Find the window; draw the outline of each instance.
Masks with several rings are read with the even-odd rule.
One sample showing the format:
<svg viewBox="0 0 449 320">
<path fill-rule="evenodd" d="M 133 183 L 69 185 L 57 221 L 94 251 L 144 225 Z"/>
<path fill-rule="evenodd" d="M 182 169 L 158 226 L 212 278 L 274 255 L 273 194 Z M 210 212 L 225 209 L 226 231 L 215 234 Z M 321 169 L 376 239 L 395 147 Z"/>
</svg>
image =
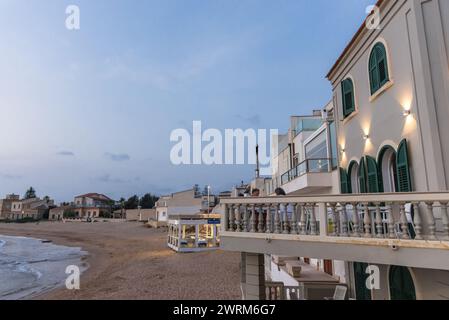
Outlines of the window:
<svg viewBox="0 0 449 320">
<path fill-rule="evenodd" d="M 349 115 L 355 111 L 355 107 L 354 88 L 353 82 L 350 78 L 343 80 L 341 85 L 342 89 L 343 110 L 343 114 L 344 118 L 348 117 Z"/>
<path fill-rule="evenodd" d="M 403 140 L 400 144 L 398 148 L 396 161 L 397 171 L 397 182 L 398 192 L 412 192 L 412 187 L 410 175 L 407 141 Z"/>
<path fill-rule="evenodd" d="M 389 77 L 388 64 L 385 46 L 381 43 L 377 43 L 372 50 L 369 61 L 369 70 L 371 93 L 372 95 L 378 91 L 384 85 L 389 81 Z"/>
</svg>

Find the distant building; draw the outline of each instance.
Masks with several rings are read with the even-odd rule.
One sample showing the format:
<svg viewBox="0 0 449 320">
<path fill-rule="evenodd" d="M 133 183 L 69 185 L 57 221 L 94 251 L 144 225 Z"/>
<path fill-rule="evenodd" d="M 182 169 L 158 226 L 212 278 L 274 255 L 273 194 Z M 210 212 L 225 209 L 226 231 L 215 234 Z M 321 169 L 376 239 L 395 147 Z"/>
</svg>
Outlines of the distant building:
<svg viewBox="0 0 449 320">
<path fill-rule="evenodd" d="M 11 211 L 12 203 L 21 199 L 19 195 L 12 194 L 5 196 L 5 199 L 1 199 L 0 202 L 0 219 L 6 219 L 6 215 L 10 213 Z"/>
<path fill-rule="evenodd" d="M 74 197 L 74 203 L 75 207 L 74 210 L 78 218 L 97 218 L 103 215 L 112 214 L 112 205 L 114 201 L 105 195 L 96 193 L 90 193 Z"/>
<path fill-rule="evenodd" d="M 64 213 L 69 211 L 73 211 L 75 207 L 71 206 L 60 206 L 62 207 L 58 207 L 50 209 L 49 215 L 48 219 L 51 221 L 59 221 L 63 219 L 64 217 Z"/>
<path fill-rule="evenodd" d="M 125 215 L 126 220 L 129 221 L 143 221 L 156 220 L 157 216 L 156 215 L 156 209 L 133 209 L 129 210 L 126 210 Z"/>
<path fill-rule="evenodd" d="M 49 199 L 41 199 L 37 197 L 29 199 L 24 199 L 20 200 L 20 197 L 16 195 L 9 195 L 6 199 L 2 200 L 2 215 L 3 219 L 18 220 L 27 218 L 31 218 L 37 220 L 43 219 L 48 214 L 50 209 L 54 207 L 54 201 Z"/>
<path fill-rule="evenodd" d="M 193 187 L 192 189 L 187 190 L 171 194 L 171 195 L 162 196 L 156 203 L 156 212 L 158 221 L 162 221 L 164 222 L 168 221 L 168 217 L 172 215 L 191 215 L 210 212 L 216 204 L 217 200 L 215 196 L 211 194 L 208 200 L 208 195 L 199 192 L 197 187 Z"/>
</svg>

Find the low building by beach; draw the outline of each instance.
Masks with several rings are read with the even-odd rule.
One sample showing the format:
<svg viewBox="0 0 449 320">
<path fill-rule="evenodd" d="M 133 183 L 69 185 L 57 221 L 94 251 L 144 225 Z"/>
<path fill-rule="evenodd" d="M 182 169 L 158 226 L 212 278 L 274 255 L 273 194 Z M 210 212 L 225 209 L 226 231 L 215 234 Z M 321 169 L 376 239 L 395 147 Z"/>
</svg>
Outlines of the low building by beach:
<svg viewBox="0 0 449 320">
<path fill-rule="evenodd" d="M 28 199 L 24 199 L 20 200 L 19 196 L 14 195 L 8 199 L 7 204 L 8 206 L 2 216 L 6 219 L 13 220 L 19 220 L 28 219 L 39 220 L 47 217 L 50 209 L 54 207 L 54 201 L 48 198 L 41 199 L 37 197 Z"/>
<path fill-rule="evenodd" d="M 167 222 L 171 216 L 184 215 L 194 215 L 197 213 L 208 213 L 212 211 L 212 208 L 216 206 L 217 200 L 214 195 L 199 191 L 198 186 L 195 186 L 191 189 L 163 196 L 156 202 L 157 221 L 162 222 Z"/>
<path fill-rule="evenodd" d="M 114 201 L 105 195 L 97 193 L 90 193 L 74 197 L 74 202 L 75 206 L 74 210 L 78 218 L 97 218 L 108 215 L 112 214 L 112 208 Z"/>
<path fill-rule="evenodd" d="M 198 252 L 219 249 L 220 214 L 196 214 L 194 215 L 184 215 L 170 216 L 168 223 L 168 247 L 169 247 L 177 252 Z"/>
<path fill-rule="evenodd" d="M 11 213 L 12 203 L 21 199 L 19 195 L 12 194 L 8 194 L 10 195 L 6 195 L 5 199 L 0 199 L 0 220 L 5 219 L 6 219 L 7 214 Z"/>
<path fill-rule="evenodd" d="M 143 221 L 156 220 L 156 209 L 133 209 L 129 210 L 126 210 L 125 215 L 126 220 L 129 221 Z"/>
</svg>

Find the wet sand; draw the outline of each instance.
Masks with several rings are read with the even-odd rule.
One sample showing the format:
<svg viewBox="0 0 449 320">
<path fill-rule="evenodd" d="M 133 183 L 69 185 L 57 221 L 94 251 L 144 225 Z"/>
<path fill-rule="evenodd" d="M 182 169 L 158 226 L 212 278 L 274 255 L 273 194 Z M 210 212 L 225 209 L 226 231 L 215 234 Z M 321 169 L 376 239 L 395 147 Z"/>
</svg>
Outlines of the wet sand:
<svg viewBox="0 0 449 320">
<path fill-rule="evenodd" d="M 142 224 L 130 222 L 124 223 L 103 222 L 95 223 L 76 223 L 42 222 L 38 224 L 0 224 L 0 235 L 21 236 L 50 240 L 59 245 L 79 247 L 88 252 L 87 261 L 90 267 L 81 277 L 81 289 L 77 291 L 70 291 L 65 288 L 58 288 L 33 298 L 48 300 L 71 299 L 178 299 L 201 300 L 216 299 L 221 300 L 240 299 L 239 254 L 217 250 L 212 252 L 179 254 L 166 247 L 166 231 L 146 228 Z"/>
</svg>

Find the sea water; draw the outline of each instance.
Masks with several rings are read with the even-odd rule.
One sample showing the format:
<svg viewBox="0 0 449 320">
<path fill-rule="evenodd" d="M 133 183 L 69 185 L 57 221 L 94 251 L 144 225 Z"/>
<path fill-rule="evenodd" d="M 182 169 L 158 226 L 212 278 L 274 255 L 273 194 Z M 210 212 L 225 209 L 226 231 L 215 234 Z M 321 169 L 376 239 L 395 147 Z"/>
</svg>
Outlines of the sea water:
<svg viewBox="0 0 449 320">
<path fill-rule="evenodd" d="M 60 286 L 64 286 L 67 278 L 66 269 L 68 265 L 77 265 L 82 272 L 87 268 L 87 264 L 82 261 L 82 257 L 88 254 L 80 248 L 55 245 L 39 239 L 20 237 L 0 236 L 0 300 L 8 300 L 29 298 L 37 294 Z"/>
</svg>

